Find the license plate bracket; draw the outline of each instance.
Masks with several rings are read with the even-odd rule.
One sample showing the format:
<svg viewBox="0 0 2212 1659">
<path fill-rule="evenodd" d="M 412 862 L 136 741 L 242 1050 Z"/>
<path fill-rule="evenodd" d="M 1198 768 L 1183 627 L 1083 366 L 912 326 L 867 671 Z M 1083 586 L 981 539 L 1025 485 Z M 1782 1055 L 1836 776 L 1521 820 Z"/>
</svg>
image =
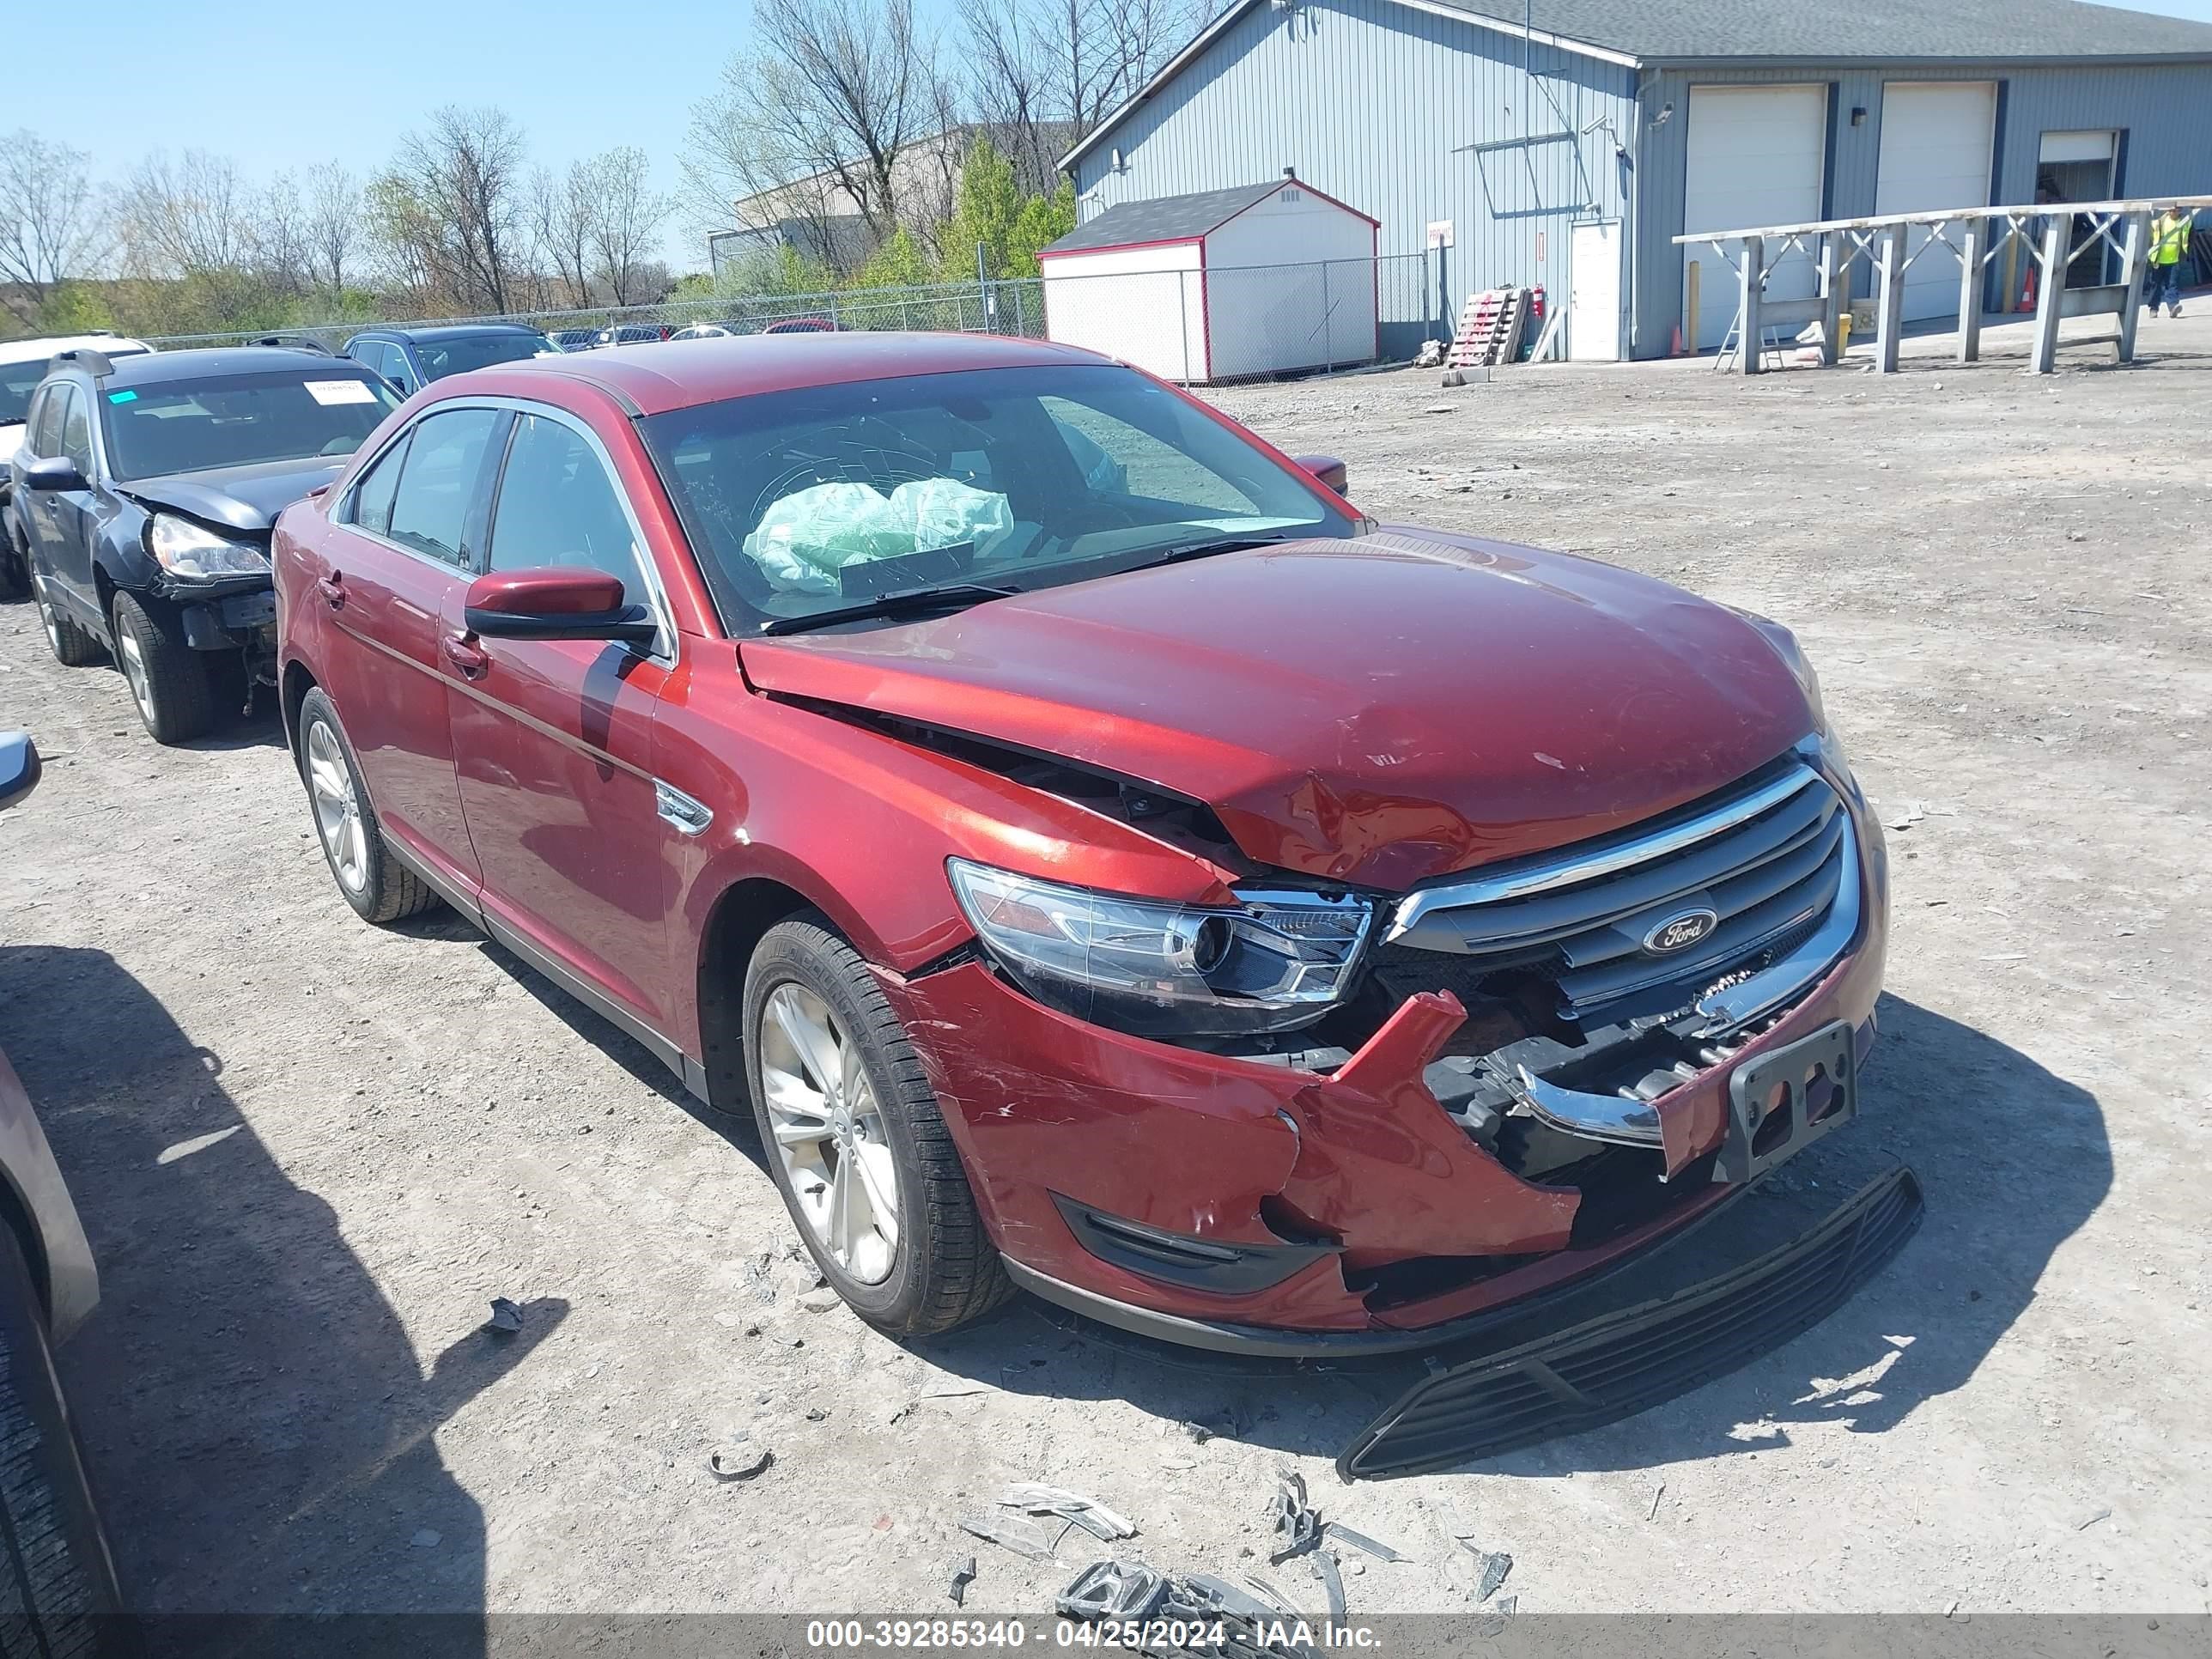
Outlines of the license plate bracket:
<svg viewBox="0 0 2212 1659">
<path fill-rule="evenodd" d="M 1740 1066 L 1731 1076 L 1729 1091 L 1729 1124 L 1712 1176 L 1717 1182 L 1741 1183 L 1753 1180 L 1816 1139 L 1853 1119 L 1856 1108 L 1856 1045 L 1855 1027 L 1848 1021 L 1838 1021 Z"/>
</svg>

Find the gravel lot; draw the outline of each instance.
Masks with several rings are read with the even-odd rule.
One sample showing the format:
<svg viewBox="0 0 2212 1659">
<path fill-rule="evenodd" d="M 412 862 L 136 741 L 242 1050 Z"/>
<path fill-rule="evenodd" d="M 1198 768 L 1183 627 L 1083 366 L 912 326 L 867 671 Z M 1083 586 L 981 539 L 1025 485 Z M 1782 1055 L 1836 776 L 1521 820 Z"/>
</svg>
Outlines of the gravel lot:
<svg viewBox="0 0 2212 1659">
<path fill-rule="evenodd" d="M 839 1310 L 810 1311 L 786 1218 L 743 1139 L 689 1103 L 641 1050 L 447 916 L 384 933 L 360 926 L 331 888 L 271 716 L 185 753 L 149 742 L 115 674 L 56 665 L 26 605 L 0 608 L 0 721 L 35 732 L 51 767 L 40 793 L 0 820 L 0 1040 L 40 1103 L 102 1263 L 105 1304 L 62 1358 L 128 1589 L 145 1609 L 945 1610 L 948 1564 L 980 1554 L 970 1608 L 1032 1611 L 1094 1553 L 1080 1534 L 1038 1565 L 957 1533 L 1011 1479 L 1083 1488 L 1139 1521 L 1145 1558 L 1182 1571 L 1252 1566 L 1278 1468 L 1302 1468 L 1326 1512 L 1416 1557 L 1409 1566 L 1346 1561 L 1354 1612 L 1468 1608 L 1478 1566 L 1455 1535 L 1512 1553 L 1520 1610 L 2203 1610 L 2212 1504 L 2206 1265 L 2207 834 L 2212 632 L 2203 564 L 2212 520 L 2212 315 L 2144 324 L 2148 363 L 2130 373 L 2081 351 L 2042 382 L 2021 374 L 2024 329 L 1992 330 L 1986 363 L 1960 370 L 1927 342 L 1898 377 L 1791 372 L 1744 384 L 1695 365 L 1522 369 L 1458 392 L 1410 371 L 1224 392 L 1223 404 L 1288 450 L 1340 452 L 1370 510 L 1597 554 L 1778 617 L 1801 632 L 1889 834 L 1898 889 L 1890 990 L 1863 1121 L 1786 1172 L 1799 1191 L 1833 1192 L 1883 1153 L 1910 1160 L 1927 1187 L 1929 1221 L 1901 1258 L 1828 1322 L 1743 1371 L 1633 1420 L 1450 1475 L 1342 1488 L 1328 1462 L 1377 1401 L 1357 1379 L 1177 1370 L 1018 1308 L 958 1338 L 902 1351 Z M 702 1460 L 744 1434 L 777 1459 L 757 1482 L 719 1486 Z M 495 1295 L 526 1304 L 525 1334 L 501 1346 L 476 1331 Z M 1178 1421 L 1234 1413 L 1241 1427 L 1200 1444 Z M 1316 1607 L 1318 1588 L 1294 1565 L 1276 1578 Z"/>
</svg>

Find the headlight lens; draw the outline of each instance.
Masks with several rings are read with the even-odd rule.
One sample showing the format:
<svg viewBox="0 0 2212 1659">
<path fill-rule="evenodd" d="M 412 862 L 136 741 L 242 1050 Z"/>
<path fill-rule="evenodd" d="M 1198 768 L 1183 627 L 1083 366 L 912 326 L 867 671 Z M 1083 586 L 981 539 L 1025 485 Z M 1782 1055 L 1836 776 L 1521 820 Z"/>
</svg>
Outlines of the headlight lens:
<svg viewBox="0 0 2212 1659">
<path fill-rule="evenodd" d="M 1221 1035 L 1291 1029 L 1320 1018 L 1345 992 L 1369 933 L 1373 907 L 1361 896 L 1290 891 L 1240 892 L 1237 907 L 1213 908 L 1098 893 L 954 859 L 947 861 L 951 883 L 961 906 L 993 957 L 1032 997 L 1079 1018 L 1147 1036 Z"/>
<path fill-rule="evenodd" d="M 171 575 L 190 580 L 206 580 L 269 573 L 270 566 L 265 552 L 252 543 L 228 538 L 188 520 L 168 514 L 155 514 L 148 530 L 148 546 L 154 557 Z"/>
</svg>

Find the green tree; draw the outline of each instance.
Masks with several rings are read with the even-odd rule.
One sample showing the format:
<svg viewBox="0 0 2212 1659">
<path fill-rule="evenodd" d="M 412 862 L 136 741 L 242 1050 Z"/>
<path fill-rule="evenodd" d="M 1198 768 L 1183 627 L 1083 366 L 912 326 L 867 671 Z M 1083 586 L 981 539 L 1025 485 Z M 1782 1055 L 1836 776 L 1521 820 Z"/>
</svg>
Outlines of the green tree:
<svg viewBox="0 0 2212 1659">
<path fill-rule="evenodd" d="M 902 225 L 884 243 L 855 275 L 852 286 L 861 289 L 901 288 L 928 285 L 935 276 L 927 253 L 913 234 Z"/>
<path fill-rule="evenodd" d="M 1023 203 L 1008 250 L 1008 270 L 1003 273 L 1011 277 L 1034 277 L 1040 274 L 1037 252 L 1075 228 L 1077 219 L 1076 195 L 1073 181 L 1063 179 L 1051 196 L 1033 196 Z"/>
<path fill-rule="evenodd" d="M 972 280 L 976 274 L 978 246 L 981 246 L 984 273 L 994 279 L 1032 273 L 1010 268 L 1023 204 L 1012 165 L 986 137 L 977 137 L 964 160 L 954 213 L 939 233 L 938 242 L 942 252 L 944 279 L 949 282 Z"/>
<path fill-rule="evenodd" d="M 65 281 L 50 289 L 37 310 L 40 331 L 55 335 L 71 335 L 116 330 L 117 321 L 104 296 L 83 282 Z"/>
</svg>

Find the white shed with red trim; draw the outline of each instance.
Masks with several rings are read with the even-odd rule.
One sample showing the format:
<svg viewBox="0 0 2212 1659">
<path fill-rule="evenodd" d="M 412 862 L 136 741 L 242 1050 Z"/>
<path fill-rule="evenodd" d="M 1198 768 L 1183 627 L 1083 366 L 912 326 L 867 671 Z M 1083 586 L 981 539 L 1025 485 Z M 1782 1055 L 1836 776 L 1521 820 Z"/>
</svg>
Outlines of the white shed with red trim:
<svg viewBox="0 0 2212 1659">
<path fill-rule="evenodd" d="M 1270 183 L 1117 204 L 1041 252 L 1047 337 L 1105 353 L 1180 383 L 1200 383 L 1369 362 L 1377 358 L 1377 222 L 1291 176 Z"/>
</svg>

